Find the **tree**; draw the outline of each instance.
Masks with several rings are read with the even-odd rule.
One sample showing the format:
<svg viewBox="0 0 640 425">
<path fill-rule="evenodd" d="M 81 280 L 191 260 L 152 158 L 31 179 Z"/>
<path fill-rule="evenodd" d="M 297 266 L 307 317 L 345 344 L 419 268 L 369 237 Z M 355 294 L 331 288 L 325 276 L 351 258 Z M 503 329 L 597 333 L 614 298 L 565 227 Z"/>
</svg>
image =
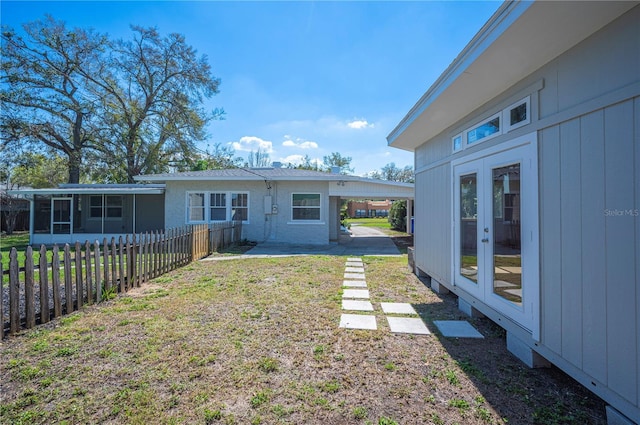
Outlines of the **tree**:
<svg viewBox="0 0 640 425">
<path fill-rule="evenodd" d="M 381 171 L 374 171 L 368 174 L 370 178 L 384 180 L 393 181 L 409 183 L 414 183 L 415 179 L 414 176 L 413 167 L 409 166 L 405 166 L 404 168 L 400 168 L 395 165 L 395 163 L 391 162 L 381 168 Z"/>
<path fill-rule="evenodd" d="M 353 158 L 349 157 L 343 157 L 340 153 L 336 152 L 332 152 L 329 156 L 323 156 L 323 163 L 327 171 L 331 171 L 332 167 L 339 167 L 341 174 L 347 174 L 355 170 L 349 166 Z"/>
<path fill-rule="evenodd" d="M 245 164 L 245 167 L 254 168 L 267 167 L 271 165 L 270 155 L 266 152 L 262 152 L 260 148 L 255 152 L 251 151 Z"/>
<path fill-rule="evenodd" d="M 183 35 L 174 33 L 162 38 L 156 29 L 133 26 L 134 36 L 132 41 L 119 40 L 111 44 L 112 56 L 94 72 L 87 75 L 104 93 L 103 100 L 106 121 L 112 129 L 111 143 L 103 146 L 103 152 L 116 165 L 123 164 L 129 182 L 134 182 L 133 177 L 138 174 L 168 171 L 169 166 L 195 154 L 195 142 L 205 138 L 204 128 L 209 121 L 221 117 L 225 112 L 217 109 L 211 112 L 204 111 L 201 106 L 204 100 L 218 93 L 219 79 L 213 77 L 206 56 L 198 57 L 195 49 L 187 44 Z"/>
<path fill-rule="evenodd" d="M 406 201 L 394 201 L 391 207 L 389 214 L 388 220 L 390 223 L 392 229 L 405 232 L 407 229 L 407 223 L 406 219 L 407 214 L 406 207 Z"/>
<path fill-rule="evenodd" d="M 318 160 L 312 160 L 309 155 L 305 155 L 301 163 L 296 165 L 289 163 L 286 168 L 299 169 L 314 171 L 322 171 L 322 167 Z"/>
<path fill-rule="evenodd" d="M 21 38 L 10 28 L 3 27 L 1 36 L 3 57 L 0 78 L 2 85 L 0 92 L 1 109 L 0 116 L 0 130 L 5 143 L 41 143 L 65 155 L 67 159 L 68 183 L 79 183 L 83 154 L 96 146 L 99 130 L 97 108 L 99 98 L 85 77 L 89 66 L 99 60 L 106 45 L 106 37 L 93 32 L 80 29 L 68 30 L 63 22 L 56 21 L 49 15 L 45 21 L 38 21 L 22 25 L 27 37 Z"/>
<path fill-rule="evenodd" d="M 24 152 L 12 160 L 14 165 L 9 171 L 9 179 L 14 185 L 36 188 L 50 188 L 55 187 L 68 180 L 66 159 L 54 152 L 42 153 Z"/>
<path fill-rule="evenodd" d="M 186 158 L 175 166 L 177 171 L 198 171 L 220 169 L 228 169 L 241 167 L 243 159 L 235 156 L 235 150 L 228 146 L 224 146 L 220 143 L 216 143 L 210 151 L 209 146 L 205 151 L 197 154 L 191 158 Z"/>
</svg>

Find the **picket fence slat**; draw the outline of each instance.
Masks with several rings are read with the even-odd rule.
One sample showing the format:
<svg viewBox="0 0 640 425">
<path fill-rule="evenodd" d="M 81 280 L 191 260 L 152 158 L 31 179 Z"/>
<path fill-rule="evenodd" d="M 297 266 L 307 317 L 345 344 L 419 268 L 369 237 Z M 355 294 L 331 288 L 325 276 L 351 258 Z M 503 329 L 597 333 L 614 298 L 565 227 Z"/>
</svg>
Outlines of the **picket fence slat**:
<svg viewBox="0 0 640 425">
<path fill-rule="evenodd" d="M 75 246 L 75 267 L 76 297 L 77 309 L 80 310 L 83 306 L 83 300 L 84 294 L 83 285 L 82 258 L 81 245 L 79 241 L 76 241 Z"/>
<path fill-rule="evenodd" d="M 56 244 L 49 250 L 42 244 L 38 250 L 39 258 L 35 259 L 33 247 L 27 247 L 24 258 L 24 264 L 19 264 L 17 250 L 13 247 L 9 253 L 9 267 L 4 269 L 0 262 L 0 276 L 9 275 L 9 285 L 0 291 L 0 338 L 16 334 L 23 328 L 29 329 L 71 312 L 82 309 L 85 304 L 99 303 L 110 297 L 116 292 L 124 293 L 153 279 L 220 250 L 229 245 L 240 241 L 241 221 L 187 226 L 129 235 L 115 239 L 81 243 L 75 242 L 73 247 L 66 243 L 62 249 Z M 39 311 L 35 308 L 39 301 Z"/>
</svg>

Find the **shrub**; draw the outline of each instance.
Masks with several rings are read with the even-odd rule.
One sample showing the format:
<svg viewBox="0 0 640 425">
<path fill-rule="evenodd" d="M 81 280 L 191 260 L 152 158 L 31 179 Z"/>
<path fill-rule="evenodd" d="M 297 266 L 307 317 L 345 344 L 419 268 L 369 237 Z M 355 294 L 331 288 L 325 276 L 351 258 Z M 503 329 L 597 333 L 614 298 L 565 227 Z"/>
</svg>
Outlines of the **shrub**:
<svg viewBox="0 0 640 425">
<path fill-rule="evenodd" d="M 400 231 L 407 231 L 406 214 L 407 216 L 406 207 L 406 201 L 395 201 L 392 205 L 390 211 L 388 220 L 391 225 L 392 229 Z"/>
</svg>

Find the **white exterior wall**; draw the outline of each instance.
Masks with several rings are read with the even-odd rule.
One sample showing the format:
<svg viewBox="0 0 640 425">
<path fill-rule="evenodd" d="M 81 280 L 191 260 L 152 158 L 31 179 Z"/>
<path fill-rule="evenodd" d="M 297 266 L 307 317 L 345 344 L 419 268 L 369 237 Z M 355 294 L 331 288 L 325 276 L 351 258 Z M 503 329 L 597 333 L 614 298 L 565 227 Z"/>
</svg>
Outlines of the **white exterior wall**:
<svg viewBox="0 0 640 425">
<path fill-rule="evenodd" d="M 329 244 L 329 206 L 328 183 L 324 182 L 270 182 L 270 191 L 264 181 L 167 181 L 165 192 L 165 228 L 184 226 L 187 222 L 187 192 L 249 192 L 249 218 L 248 223 L 244 224 L 242 237 L 253 241 L 262 242 L 266 241 L 288 243 L 319 244 Z M 294 222 L 291 217 L 291 193 L 321 193 L 321 220 L 317 222 Z M 277 214 L 265 214 L 265 205 L 264 198 L 268 195 L 272 195 L 272 204 L 277 205 Z"/>
<path fill-rule="evenodd" d="M 486 314 L 635 422 L 640 423 L 640 218 L 637 214 L 640 209 L 640 5 L 527 77 L 416 150 L 416 211 L 415 260 L 418 267 Z M 535 341 L 507 318 L 453 286 L 450 269 L 452 260 L 452 189 L 450 161 L 496 145 L 533 131 L 538 131 L 538 149 L 540 249 L 540 341 Z M 531 94 L 531 124 L 452 155 L 451 138 L 477 121 Z"/>
</svg>

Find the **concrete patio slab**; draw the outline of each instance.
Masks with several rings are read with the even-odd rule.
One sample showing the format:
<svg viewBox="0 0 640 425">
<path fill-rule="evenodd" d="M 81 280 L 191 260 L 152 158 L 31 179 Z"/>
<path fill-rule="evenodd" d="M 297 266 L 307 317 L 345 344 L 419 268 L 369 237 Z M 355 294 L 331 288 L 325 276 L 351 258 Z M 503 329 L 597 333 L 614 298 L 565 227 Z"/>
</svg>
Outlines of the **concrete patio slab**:
<svg viewBox="0 0 640 425">
<path fill-rule="evenodd" d="M 358 329 L 375 330 L 377 329 L 377 325 L 375 316 L 365 315 L 343 314 L 341 316 L 339 328 Z"/>
<path fill-rule="evenodd" d="M 367 286 L 366 281 L 362 280 L 344 280 L 343 283 L 343 287 L 349 287 L 366 288 Z"/>
<path fill-rule="evenodd" d="M 363 263 L 362 262 L 348 261 L 345 263 L 345 267 L 363 267 Z"/>
<path fill-rule="evenodd" d="M 345 261 L 350 262 L 362 262 L 362 259 L 360 258 L 354 257 L 350 257 Z"/>
<path fill-rule="evenodd" d="M 484 338 L 484 336 L 477 331 L 469 322 L 465 321 L 434 321 L 434 323 L 439 330 L 445 337 L 466 338 Z"/>
<path fill-rule="evenodd" d="M 359 279 L 364 280 L 365 278 L 365 274 L 363 273 L 344 273 L 343 278 L 346 279 Z"/>
<path fill-rule="evenodd" d="M 373 311 L 373 307 L 371 302 L 367 301 L 357 300 L 353 300 L 343 299 L 342 302 L 342 310 L 363 311 Z"/>
<path fill-rule="evenodd" d="M 345 272 L 354 273 L 364 273 L 365 271 L 363 267 L 345 267 Z"/>
<path fill-rule="evenodd" d="M 389 314 L 408 314 L 417 315 L 417 313 L 413 307 L 408 303 L 387 303 L 383 302 L 381 305 L 383 312 Z"/>
<path fill-rule="evenodd" d="M 391 317 L 387 317 L 387 320 L 392 333 L 402 333 L 415 334 L 426 335 L 430 334 L 430 332 L 423 321 L 419 318 Z"/>
<path fill-rule="evenodd" d="M 352 298 L 369 299 L 369 291 L 365 289 L 346 289 L 344 290 L 343 291 L 343 298 Z"/>
</svg>

